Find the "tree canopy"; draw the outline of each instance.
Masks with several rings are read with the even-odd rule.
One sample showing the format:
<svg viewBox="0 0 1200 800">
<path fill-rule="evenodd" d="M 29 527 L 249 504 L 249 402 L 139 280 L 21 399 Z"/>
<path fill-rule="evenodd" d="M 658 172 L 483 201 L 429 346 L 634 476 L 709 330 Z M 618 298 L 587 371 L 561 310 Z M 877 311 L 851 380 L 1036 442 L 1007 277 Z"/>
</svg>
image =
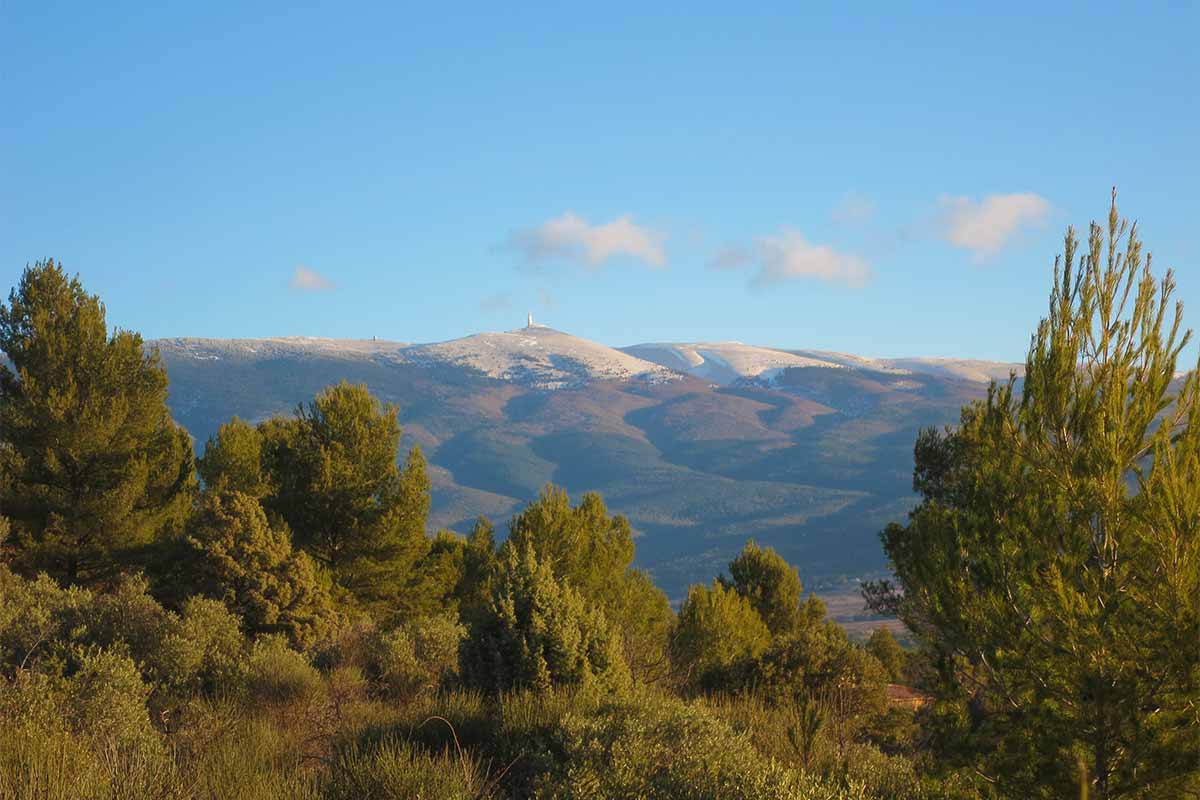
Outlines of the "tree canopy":
<svg viewBox="0 0 1200 800">
<path fill-rule="evenodd" d="M 1074 230 L 1067 233 L 1046 316 L 1032 340 L 1023 380 L 992 387 L 986 400 L 965 409 L 957 431 L 926 431 L 917 443 L 914 486 L 923 499 L 905 525 L 891 524 L 882 537 L 900 586 L 875 585 L 867 594 L 877 607 L 899 612 L 939 671 L 939 738 L 946 757 L 963 760 L 1013 796 L 1060 797 L 1072 791 L 1079 758 L 1099 799 L 1172 794 L 1195 768 L 1200 746 L 1200 656 L 1200 384 L 1196 370 L 1180 379 L 1177 360 L 1190 335 L 1181 329 L 1181 307 L 1172 304 L 1173 275 L 1156 280 L 1135 228 L 1119 218 L 1114 197 L 1106 227 L 1093 223 L 1082 254 Z"/>
<path fill-rule="evenodd" d="M 155 541 L 165 530 L 179 527 L 187 512 L 194 483 L 190 436 L 172 420 L 167 404 L 167 377 L 156 352 L 147 352 L 139 334 L 121 330 L 109 333 L 103 304 L 51 260 L 26 268 L 7 305 L 0 305 L 0 347 L 12 363 L 0 369 L 0 505 L 12 523 L 18 564 L 28 571 L 43 570 L 69 583 L 93 583 L 110 578 L 119 558 Z"/>
</svg>

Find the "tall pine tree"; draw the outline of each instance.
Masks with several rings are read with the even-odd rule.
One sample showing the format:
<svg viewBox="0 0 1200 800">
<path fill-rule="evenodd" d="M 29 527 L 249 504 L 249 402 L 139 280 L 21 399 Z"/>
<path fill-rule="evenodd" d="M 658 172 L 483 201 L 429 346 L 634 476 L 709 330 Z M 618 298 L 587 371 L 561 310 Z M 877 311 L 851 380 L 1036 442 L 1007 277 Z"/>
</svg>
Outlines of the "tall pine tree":
<svg viewBox="0 0 1200 800">
<path fill-rule="evenodd" d="M 1063 259 L 1057 266 L 1049 311 L 1032 340 L 1023 381 L 992 388 L 986 401 L 964 409 L 961 428 L 949 433 L 925 432 L 917 443 L 914 485 L 924 498 L 905 525 L 891 525 L 883 540 L 903 591 L 877 585 L 867 594 L 876 606 L 898 611 L 940 672 L 938 719 L 944 758 L 961 758 L 1009 797 L 1062 797 L 1072 794 L 1081 762 L 1097 798 L 1176 797 L 1197 786 L 1200 748 L 1200 375 L 1177 376 L 1177 360 L 1190 335 L 1181 331 L 1181 307 L 1172 305 L 1173 276 L 1156 281 L 1136 233 L 1117 214 L 1115 195 L 1106 228 L 1094 223 L 1081 257 L 1074 231 L 1068 231 Z"/>
<path fill-rule="evenodd" d="M 195 479 L 189 434 L 173 422 L 166 404 L 168 381 L 157 352 L 147 352 L 137 332 L 108 330 L 103 303 L 51 260 L 27 268 L 6 305 L 0 305 L 0 347 L 12 363 L 0 369 L 0 502 L 14 529 L 17 564 L 27 570 L 44 570 L 66 583 L 92 583 L 105 579 L 118 567 L 118 557 L 151 542 L 167 528 L 180 525 L 186 513 Z"/>
</svg>

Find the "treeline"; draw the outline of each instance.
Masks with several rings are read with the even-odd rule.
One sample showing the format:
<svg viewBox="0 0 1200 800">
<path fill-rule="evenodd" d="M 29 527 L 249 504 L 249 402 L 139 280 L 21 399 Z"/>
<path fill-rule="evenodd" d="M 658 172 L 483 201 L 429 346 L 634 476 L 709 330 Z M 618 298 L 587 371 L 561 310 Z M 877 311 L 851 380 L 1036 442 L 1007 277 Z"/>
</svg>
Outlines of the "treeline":
<svg viewBox="0 0 1200 800">
<path fill-rule="evenodd" d="M 510 521 L 503 543 L 485 518 L 465 537 L 444 530 L 428 536 L 429 478 L 420 449 L 402 453 L 398 409 L 347 383 L 329 387 L 291 414 L 253 424 L 234 418 L 205 443 L 200 459 L 167 409 L 167 374 L 136 333 L 108 329 L 103 305 L 52 261 L 28 267 L 0 313 L 0 346 L 11 361 L 0 380 L 0 798 L 513 798 L 536 797 L 790 798 L 1179 797 L 1200 792 L 1200 397 L 1195 371 L 1180 382 L 1174 365 L 1187 339 L 1168 312 L 1173 279 L 1154 281 L 1132 231 L 1122 252 L 1114 203 L 1107 236 L 1095 225 L 1082 259 L 1070 232 L 1047 319 L 1034 339 L 1022 388 L 1011 381 L 966 410 L 958 430 L 923 434 L 916 447 L 917 510 L 882 534 L 898 583 L 868 586 L 868 602 L 903 619 L 920 646 L 909 653 L 882 628 L 863 646 L 850 641 L 778 553 L 750 542 L 710 586 L 693 586 L 677 612 L 634 560 L 634 533 L 595 493 L 573 501 L 553 486 Z"/>
</svg>

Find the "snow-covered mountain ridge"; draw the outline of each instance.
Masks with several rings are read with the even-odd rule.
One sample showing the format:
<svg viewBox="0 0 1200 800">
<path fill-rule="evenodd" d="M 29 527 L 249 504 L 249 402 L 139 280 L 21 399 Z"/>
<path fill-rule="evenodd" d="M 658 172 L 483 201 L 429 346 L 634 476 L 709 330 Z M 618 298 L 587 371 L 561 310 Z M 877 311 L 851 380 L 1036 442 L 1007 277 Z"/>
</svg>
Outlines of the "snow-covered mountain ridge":
<svg viewBox="0 0 1200 800">
<path fill-rule="evenodd" d="M 926 374 L 977 382 L 1006 378 L 1011 370 L 1021 371 L 1021 365 L 965 359 L 908 358 L 876 359 L 834 352 L 763 347 L 736 342 L 650 343 L 614 348 L 541 325 L 530 325 L 514 331 L 483 333 L 443 342 L 415 344 L 376 340 L 350 340 L 307 337 L 277 337 L 258 339 L 169 338 L 149 342 L 171 357 L 207 361 L 258 361 L 315 356 L 348 359 L 367 359 L 428 366 L 444 365 L 469 369 L 492 378 L 538 389 L 570 388 L 597 381 L 620 380 L 670 381 L 688 375 L 722 386 L 750 381 L 769 384 L 786 369 L 811 367 L 856 370 L 896 374 Z"/>
</svg>

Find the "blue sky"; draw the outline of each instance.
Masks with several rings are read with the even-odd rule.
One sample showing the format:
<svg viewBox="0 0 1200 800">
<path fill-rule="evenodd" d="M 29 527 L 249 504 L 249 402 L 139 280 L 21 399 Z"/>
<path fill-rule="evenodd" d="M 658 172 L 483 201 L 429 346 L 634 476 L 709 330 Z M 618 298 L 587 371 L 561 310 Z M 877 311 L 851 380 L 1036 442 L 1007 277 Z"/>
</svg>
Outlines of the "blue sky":
<svg viewBox="0 0 1200 800">
<path fill-rule="evenodd" d="M 1200 193 L 1198 4 L 947 4 L 806 6 L 802 4 L 478 4 L 57 3 L 11 0 L 0 7 L 0 278 L 11 287 L 27 262 L 53 255 L 107 301 L 110 322 L 154 337 L 304 335 L 430 341 L 520 326 L 527 310 L 554 327 L 608 343 L 731 339 L 767 345 L 835 349 L 877 356 L 936 355 L 1020 360 L 1043 308 L 1063 228 L 1103 215 L 1113 183 L 1161 267 L 1175 266 L 1192 326 L 1200 326 Z"/>
</svg>

